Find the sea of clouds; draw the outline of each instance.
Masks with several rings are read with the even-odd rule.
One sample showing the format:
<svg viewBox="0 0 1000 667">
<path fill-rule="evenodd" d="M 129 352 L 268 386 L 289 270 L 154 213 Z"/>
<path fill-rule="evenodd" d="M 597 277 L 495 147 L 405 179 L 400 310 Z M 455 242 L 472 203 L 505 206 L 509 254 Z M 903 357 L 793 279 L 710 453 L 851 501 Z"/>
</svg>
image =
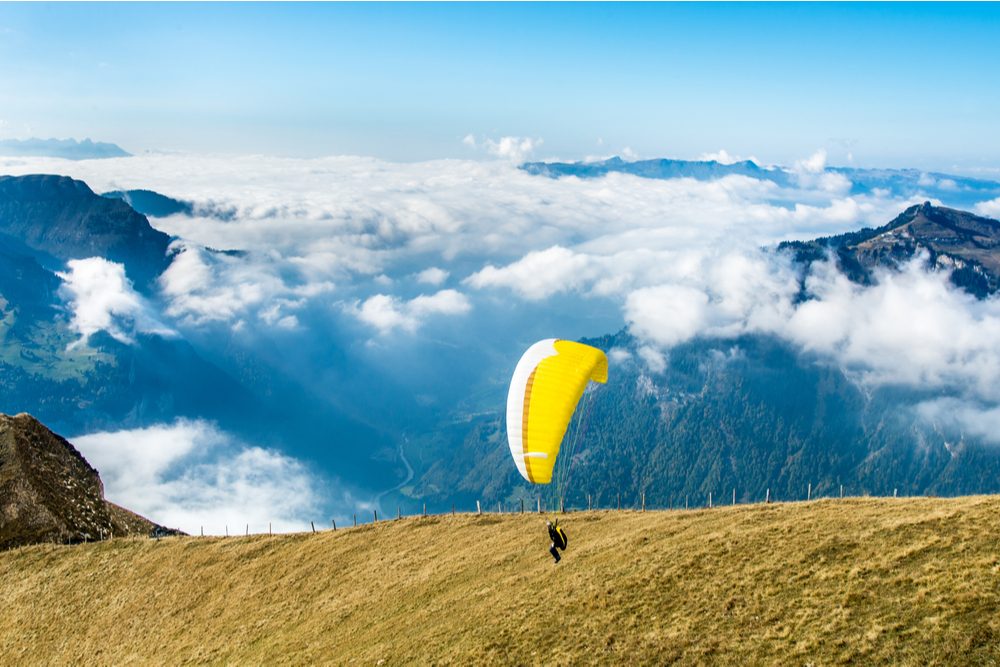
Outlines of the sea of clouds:
<svg viewBox="0 0 1000 667">
<path fill-rule="evenodd" d="M 977 300 L 951 286 L 945 273 L 928 270 L 920 259 L 866 287 L 852 283 L 830 262 L 819 262 L 805 281 L 811 300 L 797 300 L 800 275 L 788 257 L 773 251 L 781 240 L 806 239 L 885 224 L 908 206 L 927 199 L 923 192 L 854 194 L 845 175 L 828 171 L 822 150 L 788 168 L 794 188 L 736 175 L 712 181 L 646 179 L 617 172 L 595 179 L 534 177 L 509 160 L 393 163 L 362 157 L 308 159 L 157 154 L 106 160 L 0 159 L 2 173 L 61 173 L 84 180 L 95 192 L 142 188 L 194 203 L 196 214 L 153 219 L 153 225 L 175 237 L 173 261 L 150 300 L 140 298 L 110 263 L 97 259 L 72 264 L 63 277 L 75 327 L 83 337 L 102 327 L 124 342 L 136 331 L 183 336 L 207 326 L 295 336 L 322 349 L 323 339 L 375 349 L 402 341 L 414 350 L 482 345 L 469 339 L 488 329 L 488 344 L 513 340 L 502 352 L 507 356 L 529 337 L 598 335 L 625 326 L 641 341 L 640 356 L 655 374 L 672 346 L 699 336 L 724 338 L 755 332 L 777 336 L 851 373 L 862 385 L 896 384 L 940 391 L 942 397 L 919 405 L 916 414 L 994 439 L 1000 400 L 1000 300 Z M 537 143 L 490 141 L 471 138 L 497 155 L 529 152 Z M 538 330 L 545 309 L 567 314 L 561 331 Z M 996 200 L 977 203 L 977 213 L 996 215 Z M 205 426 L 173 425 L 183 433 Z M 449 368 L 436 381 L 448 382 Z"/>
</svg>

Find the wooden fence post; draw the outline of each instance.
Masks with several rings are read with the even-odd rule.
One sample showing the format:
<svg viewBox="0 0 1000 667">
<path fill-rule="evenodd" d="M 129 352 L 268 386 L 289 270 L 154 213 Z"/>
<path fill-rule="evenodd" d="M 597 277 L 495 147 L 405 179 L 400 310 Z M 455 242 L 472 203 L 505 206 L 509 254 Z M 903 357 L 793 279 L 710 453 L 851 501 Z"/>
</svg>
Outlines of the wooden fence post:
<svg viewBox="0 0 1000 667">
<path fill-rule="evenodd" d="M 373 509 L 374 522 L 376 522 L 377 524 L 378 520 L 377 509 Z"/>
<path fill-rule="evenodd" d="M 332 527 L 335 532 L 337 529 L 336 523 L 335 519 L 332 519 Z"/>
<path fill-rule="evenodd" d="M 843 488 L 843 484 L 841 484 L 840 487 L 840 498 L 843 498 L 844 496 Z"/>
<path fill-rule="evenodd" d="M 520 513 L 523 514 L 524 512 L 524 501 L 523 496 L 520 500 Z"/>
<path fill-rule="evenodd" d="M 560 514 L 565 512 L 564 505 L 564 497 L 560 495 L 559 502 L 559 510 Z"/>
<path fill-rule="evenodd" d="M 204 533 L 203 526 L 202 527 L 201 525 L 200 530 L 201 537 L 204 537 Z"/>
<path fill-rule="evenodd" d="M 893 498 L 897 498 L 897 494 L 898 490 L 897 488 L 894 488 Z"/>
<path fill-rule="evenodd" d="M 771 502 L 770 499 L 770 492 L 769 488 L 767 488 L 766 493 L 765 503 L 768 504 Z"/>
<path fill-rule="evenodd" d="M 225 528 L 225 536 L 227 537 L 229 536 L 228 531 L 228 525 L 226 525 Z"/>
<path fill-rule="evenodd" d="M 426 502 L 424 502 L 422 512 L 423 516 L 426 516 L 427 514 L 426 506 Z"/>
<path fill-rule="evenodd" d="M 711 508 L 713 507 L 712 498 L 712 492 L 709 492 L 708 497 L 708 507 Z"/>
<path fill-rule="evenodd" d="M 735 506 L 736 502 L 736 491 L 734 487 L 732 495 L 732 505 Z"/>
<path fill-rule="evenodd" d="M 480 501 L 478 500 L 476 501 L 477 509 L 477 515 L 481 515 L 481 510 Z"/>
<path fill-rule="evenodd" d="M 592 498 L 590 494 L 587 495 L 588 503 L 588 511 L 592 511 Z"/>
<path fill-rule="evenodd" d="M 353 526 L 356 527 L 357 527 L 357 516 L 355 512 L 353 515 Z"/>
<path fill-rule="evenodd" d="M 247 537 L 249 534 L 249 526 L 250 525 L 246 524 L 246 531 L 245 533 Z"/>
<path fill-rule="evenodd" d="M 807 487 L 807 501 L 811 500 L 811 483 L 809 483 Z"/>
<path fill-rule="evenodd" d="M 272 529 L 272 525 L 270 521 L 269 524 L 269 536 L 272 535 L 273 535 Z"/>
<path fill-rule="evenodd" d="M 645 491 L 641 492 L 641 512 L 645 512 Z"/>
<path fill-rule="evenodd" d="M 540 499 L 540 495 L 536 497 L 537 503 L 537 511 L 540 515 L 542 513 Z"/>
<path fill-rule="evenodd" d="M 311 524 L 312 532 L 314 533 L 316 532 L 314 522 L 312 521 L 309 523 Z"/>
<path fill-rule="evenodd" d="M 498 501 L 498 514 L 502 514 L 502 508 L 501 501 Z"/>
</svg>

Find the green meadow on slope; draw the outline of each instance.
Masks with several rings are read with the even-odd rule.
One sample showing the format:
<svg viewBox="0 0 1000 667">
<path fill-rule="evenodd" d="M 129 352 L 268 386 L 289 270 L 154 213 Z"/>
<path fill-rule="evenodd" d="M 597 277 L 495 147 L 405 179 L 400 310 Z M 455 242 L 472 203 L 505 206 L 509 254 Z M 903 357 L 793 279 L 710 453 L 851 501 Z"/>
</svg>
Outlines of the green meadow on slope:
<svg viewBox="0 0 1000 667">
<path fill-rule="evenodd" d="M 152 663 L 315 664 L 497 663 L 502 664 L 665 664 L 997 664 L 1000 655 L 1000 497 L 969 497 L 957 499 L 853 499 L 664 512 L 578 512 L 562 517 L 571 543 L 562 564 L 552 564 L 542 516 L 531 514 L 416 517 L 315 534 L 213 538 L 122 539 L 72 546 L 41 545 L 0 552 L 0 664 L 148 664 Z"/>
</svg>

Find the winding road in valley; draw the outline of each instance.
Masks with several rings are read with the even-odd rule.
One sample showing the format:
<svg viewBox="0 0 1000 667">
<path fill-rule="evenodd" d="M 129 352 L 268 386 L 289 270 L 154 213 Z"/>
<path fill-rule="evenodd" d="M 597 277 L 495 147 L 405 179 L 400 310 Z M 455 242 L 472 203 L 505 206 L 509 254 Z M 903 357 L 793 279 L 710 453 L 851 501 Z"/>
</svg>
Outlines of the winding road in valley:
<svg viewBox="0 0 1000 667">
<path fill-rule="evenodd" d="M 405 479 L 397 485 L 378 493 L 373 500 L 373 504 L 377 509 L 381 510 L 381 500 L 387 495 L 397 491 L 404 487 L 413 479 L 414 475 L 413 469 L 405 455 L 404 448 L 404 444 L 408 440 L 404 437 L 403 442 L 399 443 L 398 452 L 399 456 L 406 469 L 407 473 Z"/>
</svg>

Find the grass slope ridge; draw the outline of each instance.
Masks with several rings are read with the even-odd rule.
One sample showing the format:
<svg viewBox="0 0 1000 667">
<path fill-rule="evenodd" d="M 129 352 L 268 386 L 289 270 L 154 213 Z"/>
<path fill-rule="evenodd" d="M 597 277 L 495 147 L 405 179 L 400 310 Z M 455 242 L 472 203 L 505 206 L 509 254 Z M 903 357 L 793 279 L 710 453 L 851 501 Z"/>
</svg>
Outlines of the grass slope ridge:
<svg viewBox="0 0 1000 667">
<path fill-rule="evenodd" d="M 590 663 L 773 664 L 819 663 L 994 664 L 1000 656 L 1000 561 L 996 519 L 1000 497 L 972 497 L 959 499 L 860 499 L 663 512 L 581 512 L 564 517 L 571 545 L 562 564 L 552 564 L 541 516 L 535 515 L 463 515 L 404 519 L 344 530 L 272 537 L 131 539 L 73 546 L 36 545 L 0 554 L 0 664 L 200 662 L 243 664 L 413 663 L 584 664 Z"/>
</svg>

